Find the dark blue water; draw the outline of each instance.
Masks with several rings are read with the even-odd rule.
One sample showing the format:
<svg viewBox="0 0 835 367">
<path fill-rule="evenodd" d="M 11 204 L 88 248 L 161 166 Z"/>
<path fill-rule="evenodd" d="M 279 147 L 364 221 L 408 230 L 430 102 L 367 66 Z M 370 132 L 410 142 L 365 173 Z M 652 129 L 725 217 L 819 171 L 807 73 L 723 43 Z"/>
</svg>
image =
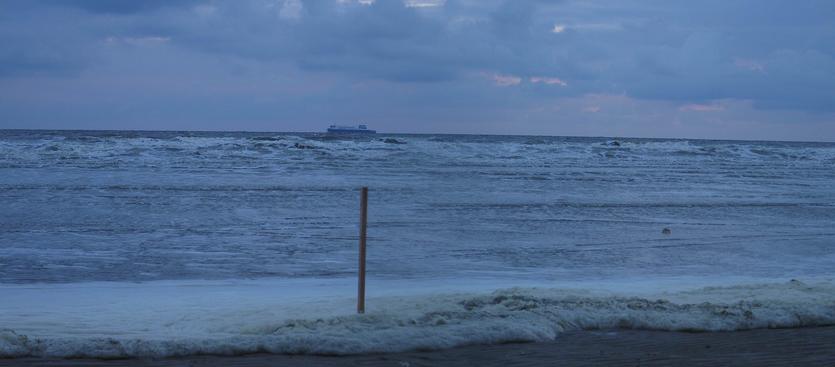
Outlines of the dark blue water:
<svg viewBox="0 0 835 367">
<path fill-rule="evenodd" d="M 442 277 L 568 279 L 614 279 L 625 276 L 727 275 L 771 277 L 830 274 L 835 260 L 835 144 L 817 143 L 451 135 L 382 135 L 352 138 L 310 134 L 266 133 L 0 131 L 0 283 L 207 279 L 341 277 L 356 272 L 356 242 L 359 186 L 370 186 L 369 270 L 374 277 L 398 279 Z"/>
</svg>

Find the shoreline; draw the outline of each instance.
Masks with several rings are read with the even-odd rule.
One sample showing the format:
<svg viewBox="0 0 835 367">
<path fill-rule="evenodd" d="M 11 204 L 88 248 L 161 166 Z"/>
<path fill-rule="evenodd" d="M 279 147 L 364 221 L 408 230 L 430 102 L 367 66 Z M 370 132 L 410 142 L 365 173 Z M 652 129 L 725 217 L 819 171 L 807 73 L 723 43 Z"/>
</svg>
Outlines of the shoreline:
<svg viewBox="0 0 835 367">
<path fill-rule="evenodd" d="M 115 366 L 202 366 L 206 367 L 223 366 L 253 367 L 258 366 L 340 366 L 347 365 L 380 366 L 461 366 L 465 365 L 496 366 L 520 365 L 529 366 L 586 366 L 609 365 L 650 366 L 708 366 L 725 365 L 746 366 L 835 366 L 835 326 L 780 329 L 761 329 L 725 332 L 680 332 L 640 330 L 576 331 L 563 333 L 553 341 L 536 343 L 519 343 L 466 346 L 443 350 L 337 356 L 256 354 L 237 356 L 195 356 L 155 360 L 145 359 L 104 360 L 86 359 L 42 359 L 38 358 L 0 359 L 0 366 L 44 366 L 61 367 L 94 366 L 108 367 Z"/>
</svg>

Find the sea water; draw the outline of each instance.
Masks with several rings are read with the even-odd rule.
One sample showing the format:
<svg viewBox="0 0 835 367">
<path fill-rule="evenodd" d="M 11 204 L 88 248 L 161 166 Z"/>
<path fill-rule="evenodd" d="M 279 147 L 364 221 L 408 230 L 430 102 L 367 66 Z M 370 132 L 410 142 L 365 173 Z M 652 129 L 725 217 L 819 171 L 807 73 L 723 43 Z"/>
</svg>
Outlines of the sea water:
<svg viewBox="0 0 835 367">
<path fill-rule="evenodd" d="M 452 135 L 384 135 L 355 137 L 318 134 L 262 133 L 0 131 L 0 356 L 118 357 L 268 352 L 355 353 L 446 347 L 474 343 L 550 339 L 569 329 L 630 327 L 669 330 L 722 330 L 835 324 L 835 144 L 690 140 Z M 353 315 L 357 253 L 359 187 L 369 186 L 368 314 Z"/>
</svg>

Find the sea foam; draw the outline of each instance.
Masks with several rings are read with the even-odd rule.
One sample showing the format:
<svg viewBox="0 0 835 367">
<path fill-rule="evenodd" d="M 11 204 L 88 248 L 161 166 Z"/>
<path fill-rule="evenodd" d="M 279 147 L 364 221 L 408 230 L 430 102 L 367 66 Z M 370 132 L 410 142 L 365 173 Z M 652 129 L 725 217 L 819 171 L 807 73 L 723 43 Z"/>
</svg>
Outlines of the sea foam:
<svg viewBox="0 0 835 367">
<path fill-rule="evenodd" d="M 334 313 L 319 305 L 298 304 L 294 312 L 245 302 L 234 310 L 219 305 L 220 312 L 209 307 L 198 311 L 189 306 L 163 313 L 151 312 L 126 321 L 91 314 L 86 327 L 111 330 L 97 335 L 95 331 L 67 329 L 44 336 L 8 329 L 0 330 L 0 357 L 114 358 L 182 356 L 200 354 L 232 355 L 254 353 L 352 354 L 447 348 L 471 344 L 550 341 L 566 331 L 605 329 L 637 329 L 683 331 L 729 331 L 762 328 L 786 328 L 835 324 L 835 287 L 831 282 L 821 281 L 806 283 L 794 280 L 789 282 L 706 287 L 670 292 L 619 292 L 569 288 L 511 288 L 482 293 L 452 293 L 381 297 L 370 300 L 372 306 L 367 314 Z M 39 324 L 38 316 L 32 313 L 30 323 Z M 59 322 L 52 321 L 55 328 L 67 327 Z"/>
</svg>

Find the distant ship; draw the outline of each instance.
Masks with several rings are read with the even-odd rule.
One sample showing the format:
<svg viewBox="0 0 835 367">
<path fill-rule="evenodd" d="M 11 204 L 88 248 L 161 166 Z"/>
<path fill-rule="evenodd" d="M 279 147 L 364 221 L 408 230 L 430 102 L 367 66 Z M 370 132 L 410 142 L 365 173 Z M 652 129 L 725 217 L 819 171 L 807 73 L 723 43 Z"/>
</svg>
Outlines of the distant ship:
<svg viewBox="0 0 835 367">
<path fill-rule="evenodd" d="M 375 134 L 377 131 L 368 129 L 366 125 L 361 124 L 355 127 L 353 126 L 345 126 L 331 125 L 327 130 L 328 133 L 351 134 Z"/>
</svg>

